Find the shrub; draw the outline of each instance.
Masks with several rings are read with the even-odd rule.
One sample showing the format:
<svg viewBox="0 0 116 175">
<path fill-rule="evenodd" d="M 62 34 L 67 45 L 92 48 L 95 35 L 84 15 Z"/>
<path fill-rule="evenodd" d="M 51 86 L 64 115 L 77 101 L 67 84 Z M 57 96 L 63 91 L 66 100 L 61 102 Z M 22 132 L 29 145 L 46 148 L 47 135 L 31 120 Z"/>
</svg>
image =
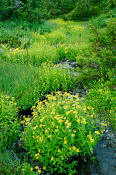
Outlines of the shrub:
<svg viewBox="0 0 116 175">
<path fill-rule="evenodd" d="M 86 18 L 93 16 L 95 16 L 99 14 L 101 9 L 100 8 L 100 3 L 96 2 L 95 0 L 93 1 L 90 0 L 88 1 L 81 0 L 77 2 L 74 9 L 70 12 L 68 13 L 70 14 L 65 15 L 65 18 L 71 20 L 76 20 Z"/>
<path fill-rule="evenodd" d="M 76 59 L 77 53 L 78 55 L 78 51 L 77 46 L 79 45 L 74 44 L 76 45 L 72 45 L 70 44 L 67 46 L 63 44 L 59 44 L 58 47 L 57 51 L 59 56 L 59 60 L 65 60 L 66 59 L 70 61 L 75 61 Z"/>
<path fill-rule="evenodd" d="M 51 95 L 47 95 L 47 100 L 42 101 L 38 101 L 37 106 L 32 106 L 33 112 L 33 118 L 29 120 L 24 120 L 25 124 L 27 125 L 22 136 L 22 140 L 24 141 L 24 145 L 28 152 L 34 160 L 38 161 L 38 165 L 40 166 L 46 167 L 51 173 L 55 172 L 58 174 L 64 173 L 73 174 L 75 165 L 77 161 L 68 161 L 73 157 L 78 157 L 79 155 L 84 156 L 93 153 L 93 149 L 99 139 L 99 135 L 103 134 L 103 126 L 101 126 L 93 111 L 93 108 L 89 106 L 85 106 L 84 104 L 79 105 L 79 100 L 78 95 L 73 96 L 68 93 L 61 94 L 61 92 L 57 92 L 55 96 Z"/>
<path fill-rule="evenodd" d="M 116 108 L 115 110 L 116 102 L 116 89 L 114 88 L 111 93 L 112 94 L 111 99 L 112 103 L 111 104 L 110 116 L 111 114 L 110 120 L 111 126 L 116 132 Z"/>
<path fill-rule="evenodd" d="M 102 29 L 98 29 L 93 25 L 91 25 L 91 30 L 92 35 L 90 39 L 91 43 L 91 45 L 93 48 L 93 52 L 96 56 L 95 61 L 98 69 L 102 77 L 104 77 L 106 80 L 108 77 L 107 70 L 115 67 L 115 62 L 116 54 L 115 50 L 116 32 L 116 24 L 115 26 L 116 20 L 112 18 L 106 23 L 106 27 L 101 30 Z"/>
<path fill-rule="evenodd" d="M 37 172 L 34 172 L 32 167 L 29 163 L 25 162 L 26 161 L 21 162 L 17 155 L 13 151 L 9 151 L 7 150 L 3 152 L 0 151 L 0 174 L 5 175 L 10 175 L 10 174 L 14 175 L 18 174 L 16 175 L 37 175 Z"/>
<path fill-rule="evenodd" d="M 31 81 L 31 85 L 27 87 L 27 89 L 21 95 L 20 99 L 18 99 L 18 105 L 25 109 L 29 107 L 30 107 L 36 103 L 37 99 L 41 99 L 45 98 L 45 94 L 46 94 L 57 91 L 58 90 L 66 91 L 71 90 L 71 89 L 76 87 L 78 82 L 76 81 L 77 79 L 78 78 L 72 75 L 74 74 L 68 73 L 68 70 L 64 69 L 61 67 L 56 67 L 58 66 L 51 64 L 47 64 L 45 63 L 39 68 L 38 73 L 36 78 L 32 83 Z"/>
<path fill-rule="evenodd" d="M 110 18 L 106 24 L 106 26 L 103 30 L 99 30 L 93 25 L 90 26 L 91 28 L 92 35 L 90 39 L 90 40 L 94 45 L 94 47 L 97 52 L 98 55 L 99 53 L 99 52 L 106 48 L 107 49 L 112 50 L 112 52 L 113 52 L 115 44 L 116 36 L 116 20 L 115 18 L 111 18 L 111 20 Z"/>
<path fill-rule="evenodd" d="M 38 46 L 38 43 L 36 43 L 32 46 L 34 47 L 29 50 L 28 51 L 28 59 L 29 59 L 28 61 L 30 64 L 38 66 L 42 64 L 42 63 L 49 62 L 56 63 L 57 59 L 58 59 L 57 57 L 56 48 L 47 44 L 47 43 L 42 42 L 42 44 L 41 42 Z"/>
<path fill-rule="evenodd" d="M 53 91 L 61 90 L 63 91 L 67 91 L 71 89 L 76 87 L 78 82 L 77 83 L 78 78 L 74 76 L 71 72 L 69 74 L 69 70 L 64 69 L 61 67 L 55 66 L 52 64 L 45 63 L 38 68 L 39 67 L 34 67 L 29 65 L 11 64 L 2 62 L 0 66 L 0 72 L 2 79 L 1 78 L 0 89 L 1 93 L 6 93 L 15 97 L 18 106 L 24 109 L 28 108 L 35 104 L 38 98 L 40 99 L 44 98 L 44 95 Z"/>
<path fill-rule="evenodd" d="M 65 34 L 63 31 L 56 30 L 51 33 L 45 35 L 46 39 L 47 42 L 55 46 L 57 46 L 58 43 L 63 43 L 65 40 L 66 35 Z"/>
<path fill-rule="evenodd" d="M 22 170 L 21 168 L 22 175 L 28 175 L 26 174 L 31 175 L 39 175 L 37 174 L 41 172 L 37 171 L 38 172 L 33 171 L 34 169 L 29 163 L 25 162 L 23 163 L 22 164 Z"/>
<path fill-rule="evenodd" d="M 103 114 L 109 114 L 109 113 L 111 109 L 111 93 L 109 87 L 107 86 L 106 85 L 104 81 L 99 80 L 98 82 L 93 82 L 90 86 L 91 88 L 89 89 L 85 99 L 86 99 L 87 104 L 91 104 L 89 105 L 92 106 L 95 112 L 96 112 L 102 115 Z"/>
<path fill-rule="evenodd" d="M 17 175 L 15 174 L 21 175 L 21 166 L 20 161 L 16 155 L 13 151 L 6 151 L 4 152 L 0 152 L 0 174 L 5 175 L 10 175 L 8 174 Z"/>
<path fill-rule="evenodd" d="M 8 47 L 14 47 L 12 48 L 16 47 L 20 47 L 21 43 L 19 39 L 18 38 L 11 35 L 7 33 L 8 31 L 7 32 L 3 31 L 0 31 L 0 44 L 7 44 Z"/>
<path fill-rule="evenodd" d="M 58 54 L 57 56 L 56 48 L 53 46 L 51 46 L 43 41 L 42 42 L 40 41 L 39 45 L 37 42 L 32 45 L 31 48 L 22 49 L 20 48 L 12 49 L 8 49 L 4 50 L 4 53 L 3 53 L 1 58 L 5 61 L 12 63 L 18 64 L 17 63 L 23 64 L 27 64 L 31 65 L 30 64 L 35 66 L 39 66 L 43 63 L 45 62 L 49 62 L 56 63 L 58 59 Z M 45 37 L 42 37 L 39 39 L 43 38 Z M 46 49 L 46 53 L 45 51 Z"/>
<path fill-rule="evenodd" d="M 18 122 L 17 113 L 17 109 L 16 104 L 14 100 L 14 97 L 4 96 L 5 95 L 0 95 L 0 148 L 2 149 L 7 148 L 17 140 L 19 132 L 20 132 L 20 124 Z"/>
</svg>

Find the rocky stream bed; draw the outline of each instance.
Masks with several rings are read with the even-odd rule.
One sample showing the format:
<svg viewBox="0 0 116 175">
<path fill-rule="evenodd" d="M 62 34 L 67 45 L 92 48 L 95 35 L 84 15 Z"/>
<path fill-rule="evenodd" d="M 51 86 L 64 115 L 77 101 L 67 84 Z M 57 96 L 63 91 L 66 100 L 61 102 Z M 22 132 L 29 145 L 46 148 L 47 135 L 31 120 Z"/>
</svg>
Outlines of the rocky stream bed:
<svg viewBox="0 0 116 175">
<path fill-rule="evenodd" d="M 74 175 L 116 175 L 116 134 L 110 127 L 106 127 L 106 129 L 103 136 L 102 136 L 100 141 L 97 144 L 94 150 L 94 161 L 92 161 L 88 159 L 80 161 L 78 169 L 78 173 Z M 72 72 L 72 69 L 77 67 L 81 67 L 75 62 L 70 62 L 67 61 L 63 62 L 57 63 L 57 68 L 68 69 L 68 73 L 73 73 L 74 76 L 78 76 L 79 72 Z M 77 90 L 72 91 L 72 95 L 73 93 L 74 95 L 78 93 L 80 98 L 84 95 L 86 94 L 86 92 L 84 88 L 80 85 L 79 86 Z M 26 110 L 28 111 L 24 111 L 20 114 L 25 115 L 30 115 L 31 111 Z M 44 172 L 43 169 L 41 174 L 46 175 L 51 175 L 50 173 Z M 30 162 L 33 164 L 31 161 Z M 16 154 L 15 155 L 16 157 Z"/>
</svg>

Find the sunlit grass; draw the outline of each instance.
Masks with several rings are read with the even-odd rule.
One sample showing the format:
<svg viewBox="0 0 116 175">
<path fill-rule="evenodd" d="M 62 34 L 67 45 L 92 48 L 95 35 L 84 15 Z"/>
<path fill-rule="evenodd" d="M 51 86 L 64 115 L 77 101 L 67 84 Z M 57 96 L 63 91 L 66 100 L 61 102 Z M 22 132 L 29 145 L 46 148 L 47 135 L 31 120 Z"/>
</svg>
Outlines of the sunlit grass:
<svg viewBox="0 0 116 175">
<path fill-rule="evenodd" d="M 55 63 L 60 59 L 57 51 L 61 43 L 65 46 L 63 47 L 67 47 L 70 45 L 73 50 L 77 50 L 77 48 L 81 49 L 82 48 L 89 44 L 89 30 L 87 25 L 82 23 L 69 21 L 65 21 L 60 19 L 55 19 L 57 20 L 50 20 L 47 22 L 50 26 L 54 24 L 54 26 L 58 26 L 50 32 L 46 32 L 42 34 L 38 29 L 38 32 L 34 31 L 28 31 L 24 32 L 21 28 L 19 28 L 19 32 L 20 33 L 16 32 L 16 28 L 11 28 L 10 31 L 10 35 L 14 33 L 15 31 L 15 35 L 20 42 L 21 43 L 17 48 L 13 48 L 8 45 L 9 41 L 3 44 L 2 48 L 4 51 L 4 47 L 5 45 L 5 50 L 3 54 L 2 55 L 2 59 L 8 62 L 15 63 L 25 64 L 29 64 L 37 66 L 41 65 L 41 63 L 50 61 L 53 63 Z M 76 57 L 72 59 L 76 61 Z M 78 56 L 78 50 L 77 52 L 76 56 L 77 54 Z M 66 58 L 69 59 L 70 61 L 70 58 Z M 10 42 L 12 45 L 11 41 Z"/>
</svg>

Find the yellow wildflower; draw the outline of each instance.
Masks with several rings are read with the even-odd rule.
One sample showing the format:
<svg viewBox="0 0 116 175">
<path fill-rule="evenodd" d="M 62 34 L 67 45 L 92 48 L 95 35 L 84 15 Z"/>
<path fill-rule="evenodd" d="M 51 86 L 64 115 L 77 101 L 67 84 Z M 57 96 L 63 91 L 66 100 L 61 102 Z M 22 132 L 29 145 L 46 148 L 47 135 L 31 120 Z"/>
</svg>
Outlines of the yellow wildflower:
<svg viewBox="0 0 116 175">
<path fill-rule="evenodd" d="M 38 126 L 36 126 L 32 128 L 34 129 L 35 131 L 37 127 Z"/>
<path fill-rule="evenodd" d="M 102 133 L 106 130 L 102 130 L 101 133 Z"/>
<path fill-rule="evenodd" d="M 67 144 L 67 142 L 68 141 L 64 140 L 64 144 Z"/>
<path fill-rule="evenodd" d="M 43 166 L 43 170 L 46 170 L 46 168 L 47 167 Z"/>
<path fill-rule="evenodd" d="M 74 146 L 71 148 L 74 150 L 76 150 L 76 147 Z"/>
<path fill-rule="evenodd" d="M 76 136 L 74 135 L 76 134 L 71 134 L 72 137 Z"/>
<path fill-rule="evenodd" d="M 36 156 L 35 157 L 39 156 L 39 153 L 38 153 L 34 155 Z"/>
<path fill-rule="evenodd" d="M 107 124 L 103 123 L 102 124 L 103 126 L 107 126 Z"/>
<path fill-rule="evenodd" d="M 60 152 L 60 149 L 58 149 L 58 152 Z"/>
<path fill-rule="evenodd" d="M 80 119 L 79 119 L 76 120 L 78 124 L 80 121 Z"/>
<path fill-rule="evenodd" d="M 87 135 L 88 138 L 89 136 L 90 142 L 94 142 L 94 139 L 93 139 L 91 134 Z"/>
<path fill-rule="evenodd" d="M 13 97 L 10 99 L 15 100 L 15 98 Z"/>
<path fill-rule="evenodd" d="M 26 122 L 23 120 L 20 122 L 23 124 Z"/>
<path fill-rule="evenodd" d="M 67 111 L 66 114 L 67 115 L 71 112 L 69 111 Z"/>
<path fill-rule="evenodd" d="M 76 149 L 77 154 L 80 150 L 78 149 Z"/>
<path fill-rule="evenodd" d="M 38 168 L 38 173 L 40 173 L 41 175 L 41 170 L 39 169 Z"/>
<path fill-rule="evenodd" d="M 85 124 L 87 123 L 85 119 L 83 119 L 82 123 Z"/>
<path fill-rule="evenodd" d="M 35 169 L 39 169 L 38 165 L 37 167 L 36 165 Z"/>
<path fill-rule="evenodd" d="M 95 140 L 91 138 L 90 140 L 93 144 L 94 141 Z"/>
<path fill-rule="evenodd" d="M 31 171 L 33 171 L 33 168 L 30 168 Z"/>
<path fill-rule="evenodd" d="M 78 114 L 78 112 L 77 111 L 73 111 L 74 114 Z"/>
<path fill-rule="evenodd" d="M 51 157 L 51 161 L 55 160 L 53 159 L 55 158 Z"/>
<path fill-rule="evenodd" d="M 95 134 L 100 135 L 100 132 L 99 131 L 95 131 Z"/>
</svg>

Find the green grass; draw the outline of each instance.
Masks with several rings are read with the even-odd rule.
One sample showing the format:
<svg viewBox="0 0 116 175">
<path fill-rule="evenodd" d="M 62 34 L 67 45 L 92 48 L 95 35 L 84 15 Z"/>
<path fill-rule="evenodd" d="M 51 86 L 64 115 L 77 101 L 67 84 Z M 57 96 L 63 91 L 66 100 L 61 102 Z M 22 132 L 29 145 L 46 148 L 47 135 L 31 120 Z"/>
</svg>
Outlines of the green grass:
<svg viewBox="0 0 116 175">
<path fill-rule="evenodd" d="M 23 109 L 29 108 L 30 107 L 35 104 L 38 99 L 42 99 L 46 93 L 49 93 L 58 90 L 67 90 L 65 91 L 72 89 L 72 84 L 74 88 L 75 87 L 77 86 L 76 77 L 72 77 L 74 76 L 68 74 L 66 70 L 56 68 L 54 65 L 50 64 L 45 64 L 39 67 L 39 68 L 27 65 L 12 64 L 4 62 L 3 61 L 1 65 L 0 63 L 0 73 L 1 77 L 0 82 L 0 93 L 5 95 L 6 94 L 10 96 L 15 98 L 19 106 Z"/>
<path fill-rule="evenodd" d="M 112 128 L 116 130 L 116 119 L 114 107 L 115 107 L 115 77 L 114 68 L 107 61 L 107 55 L 111 62 L 115 59 L 114 55 L 115 51 L 110 51 L 108 43 L 104 40 L 105 36 L 108 42 L 109 37 L 107 37 L 108 33 L 106 29 L 107 24 L 106 23 L 109 18 L 108 14 L 102 14 L 102 15 L 87 22 L 81 22 L 65 21 L 61 19 L 54 19 L 38 24 L 31 24 L 27 22 L 10 21 L 0 22 L 0 95 L 11 96 L 17 104 L 16 106 L 22 110 L 25 110 L 37 104 L 37 100 L 44 100 L 47 94 L 52 94 L 54 99 L 54 93 L 58 91 L 69 91 L 78 87 L 78 83 L 82 83 L 87 88 L 88 92 L 85 99 L 85 105 L 83 110 L 85 110 L 87 105 L 92 108 L 94 114 L 98 116 L 99 112 L 105 114 L 108 112 L 111 116 L 108 118 L 101 118 L 101 120 L 105 120 L 110 122 Z M 73 73 L 69 74 L 69 70 L 61 67 L 60 68 L 55 65 L 57 62 L 66 60 L 75 61 L 83 67 L 81 68 L 77 67 L 74 71 L 76 70 L 80 72 L 77 78 Z M 103 42 L 103 48 L 99 47 L 99 40 L 92 41 L 91 31 L 89 25 L 91 21 L 97 27 L 97 31 Z M 32 169 L 31 165 L 25 163 L 17 166 L 21 166 L 25 174 L 36 174 L 36 171 L 29 171 Z M 115 34 L 115 29 L 112 22 L 110 34 L 111 36 L 112 30 Z M 6 173 L 5 168 L 3 167 L 2 173 Z M 100 79 L 104 79 L 104 81 L 97 81 Z M 112 43 L 112 47 L 114 50 L 113 41 Z M 13 169 L 14 172 L 14 165 L 12 165 Z M 95 47 L 97 48 L 95 52 Z M 102 34 L 104 34 L 102 38 Z"/>
<path fill-rule="evenodd" d="M 48 26 L 52 26 L 52 25 L 56 26 L 56 28 L 51 27 L 51 28 L 42 34 L 39 28 L 38 31 L 35 31 L 27 29 L 27 31 L 26 31 L 19 26 L 15 26 L 14 28 L 10 26 L 7 30 L 6 26 L 8 26 L 4 24 L 4 26 L 0 28 L 1 37 L 1 41 L 2 45 L 1 46 L 4 51 L 0 58 L 8 62 L 12 63 L 29 64 L 37 66 L 41 65 L 41 63 L 50 61 L 53 63 L 57 62 L 60 58 L 61 59 L 59 54 L 57 50 L 61 46 L 59 45 L 64 45 L 64 48 L 69 46 L 70 44 L 72 49 L 76 51 L 75 58 L 72 59 L 76 61 L 76 57 L 78 54 L 78 46 L 79 48 L 83 48 L 89 44 L 89 32 L 87 24 L 80 23 L 74 22 L 65 22 L 60 19 L 56 19 L 58 20 L 51 20 L 47 22 Z M 66 58 L 70 60 L 73 58 Z"/>
<path fill-rule="evenodd" d="M 70 90 L 73 83 L 75 88 L 79 80 L 76 80 L 74 84 L 75 76 L 71 79 L 65 71 L 56 70 L 55 66 L 51 72 L 50 66 L 40 66 L 44 63 L 52 64 L 56 63 L 60 60 L 68 59 L 70 61 L 76 61 L 80 54 L 80 50 L 86 46 L 87 47 L 89 43 L 89 34 L 88 25 L 78 22 L 74 22 L 68 21 L 66 22 L 60 19 L 55 20 L 50 20 L 45 23 L 38 25 L 38 28 L 34 28 L 27 23 L 19 23 L 11 22 L 7 22 L 0 28 L 1 44 L 1 49 L 4 52 L 1 52 L 0 65 L 0 76 L 1 74 L 0 83 L 0 93 L 9 95 L 15 97 L 18 104 L 22 109 L 26 109 L 34 104 L 38 98 L 43 98 L 44 94 L 49 93 L 53 91 L 60 90 Z M 58 77 L 60 74 L 60 78 Z"/>
</svg>

